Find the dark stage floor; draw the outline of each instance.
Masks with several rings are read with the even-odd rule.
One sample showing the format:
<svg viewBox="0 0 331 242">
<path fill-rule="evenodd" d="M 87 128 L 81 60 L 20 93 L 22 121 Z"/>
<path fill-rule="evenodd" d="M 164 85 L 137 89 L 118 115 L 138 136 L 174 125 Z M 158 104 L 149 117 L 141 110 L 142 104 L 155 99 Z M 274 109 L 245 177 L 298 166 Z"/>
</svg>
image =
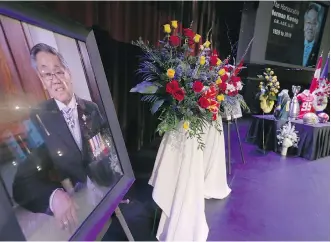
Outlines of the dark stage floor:
<svg viewBox="0 0 331 242">
<path fill-rule="evenodd" d="M 232 126 L 231 144 L 233 169 L 232 174 L 228 179 L 232 192 L 229 197 L 223 200 L 206 200 L 206 212 L 210 230 L 208 240 L 224 240 L 228 241 L 243 240 L 247 241 L 251 240 L 314 241 L 330 241 L 330 157 L 314 161 L 309 161 L 299 158 L 283 158 L 279 155 L 271 152 L 265 155 L 257 152 L 255 146 L 243 143 L 246 163 L 242 165 L 236 133 Z M 142 150 L 137 154 L 132 156 L 131 161 L 136 174 L 137 180 L 127 196 L 132 200 L 131 204 L 122 206 L 122 211 L 127 221 L 135 240 L 155 240 L 155 235 L 151 236 L 155 211 L 155 205 L 151 197 L 152 189 L 147 184 L 150 173 L 152 169 L 157 150 L 157 145 L 153 145 Z M 116 219 L 102 240 L 127 240 Z M 241 140 L 244 139 L 249 123 L 242 120 L 239 124 Z"/>
</svg>

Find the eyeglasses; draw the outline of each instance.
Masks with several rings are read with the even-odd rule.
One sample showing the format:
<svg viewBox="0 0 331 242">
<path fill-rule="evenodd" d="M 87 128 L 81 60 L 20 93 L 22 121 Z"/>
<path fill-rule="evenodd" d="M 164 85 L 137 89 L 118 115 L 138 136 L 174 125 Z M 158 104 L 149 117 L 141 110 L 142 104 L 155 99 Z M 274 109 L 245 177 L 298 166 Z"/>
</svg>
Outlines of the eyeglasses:
<svg viewBox="0 0 331 242">
<path fill-rule="evenodd" d="M 41 76 L 44 80 L 49 81 L 53 80 L 54 75 L 57 79 L 63 79 L 65 75 L 65 72 L 63 71 L 57 71 L 53 73 L 50 72 L 46 73 L 41 73 Z"/>
</svg>

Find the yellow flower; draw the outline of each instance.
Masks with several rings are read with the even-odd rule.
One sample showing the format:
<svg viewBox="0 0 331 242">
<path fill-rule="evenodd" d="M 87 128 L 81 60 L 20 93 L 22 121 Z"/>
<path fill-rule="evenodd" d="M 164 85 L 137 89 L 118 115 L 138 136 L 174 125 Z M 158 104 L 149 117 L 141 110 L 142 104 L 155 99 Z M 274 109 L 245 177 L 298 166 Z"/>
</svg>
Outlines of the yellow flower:
<svg viewBox="0 0 331 242">
<path fill-rule="evenodd" d="M 267 68 L 267 71 L 271 71 L 271 68 Z"/>
<path fill-rule="evenodd" d="M 272 71 L 271 70 L 270 75 L 274 75 L 274 72 Z"/>
<path fill-rule="evenodd" d="M 183 124 L 183 128 L 186 130 L 188 130 L 190 125 L 188 121 L 185 121 Z"/>
<path fill-rule="evenodd" d="M 220 101 L 224 101 L 224 95 L 220 94 L 222 95 L 218 95 L 217 97 L 217 101 L 222 102 Z"/>
<path fill-rule="evenodd" d="M 265 79 L 268 80 L 269 80 L 269 76 L 265 76 Z"/>
<path fill-rule="evenodd" d="M 224 68 L 223 68 L 221 69 L 220 69 L 218 73 L 220 77 L 221 76 L 225 75 L 226 72 Z"/>
<path fill-rule="evenodd" d="M 193 39 L 195 43 L 199 43 L 201 36 L 202 35 L 196 34 Z"/>
<path fill-rule="evenodd" d="M 276 82 L 276 85 L 279 86 L 281 84 L 278 82 Z"/>
<path fill-rule="evenodd" d="M 277 93 L 278 93 L 278 90 L 276 88 L 274 92 Z"/>
<path fill-rule="evenodd" d="M 200 65 L 204 65 L 206 61 L 205 58 L 205 56 L 201 56 L 200 59 Z"/>
<path fill-rule="evenodd" d="M 273 79 L 276 80 L 277 80 L 277 76 L 273 76 Z"/>
<path fill-rule="evenodd" d="M 171 20 L 171 25 L 174 29 L 178 28 L 178 21 L 174 20 L 172 22 Z"/>
<path fill-rule="evenodd" d="M 167 70 L 167 75 L 170 79 L 174 78 L 175 72 L 175 70 L 170 68 L 170 69 Z"/>
<path fill-rule="evenodd" d="M 217 78 L 216 83 L 217 85 L 222 83 L 222 81 L 220 77 L 218 77 L 218 80 Z"/>
<path fill-rule="evenodd" d="M 222 62 L 219 58 L 218 59 L 217 57 L 217 61 L 216 65 L 218 66 L 223 63 Z"/>
<path fill-rule="evenodd" d="M 260 82 L 260 85 L 263 85 L 263 82 Z"/>
<path fill-rule="evenodd" d="M 209 48 L 209 47 L 211 43 L 207 40 L 203 45 L 204 47 Z"/>
<path fill-rule="evenodd" d="M 169 34 L 170 32 L 171 34 L 171 28 L 170 24 L 166 24 L 162 27 L 164 27 L 164 32 Z"/>
<path fill-rule="evenodd" d="M 275 96 L 275 93 L 271 92 L 270 94 L 273 96 Z"/>
</svg>

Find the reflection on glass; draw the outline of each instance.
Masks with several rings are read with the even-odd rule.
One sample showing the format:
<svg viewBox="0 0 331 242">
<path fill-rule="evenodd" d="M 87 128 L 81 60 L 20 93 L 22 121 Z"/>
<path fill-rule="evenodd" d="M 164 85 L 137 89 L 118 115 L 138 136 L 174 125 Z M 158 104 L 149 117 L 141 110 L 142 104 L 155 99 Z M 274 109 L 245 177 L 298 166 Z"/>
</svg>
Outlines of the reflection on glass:
<svg viewBox="0 0 331 242">
<path fill-rule="evenodd" d="M 19 81 L 26 96 L 33 94 L 28 87 L 34 83 L 30 80 L 38 81 L 40 85 L 33 88 L 33 92 L 44 93 L 33 102 L 22 99 L 18 102 L 12 99 L 8 100 L 0 99 L 1 105 L 10 118 L 1 117 L 0 127 L 1 149 L 0 175 L 4 181 L 18 220 L 25 235 L 28 240 L 68 240 L 123 174 L 111 133 L 108 123 L 101 114 L 97 105 L 91 101 L 80 53 L 75 40 L 62 36 L 54 34 L 48 31 L 0 16 L 4 31 L 0 27 L 0 34 L 6 37 L 20 48 L 24 43 L 11 38 L 5 28 L 7 23 L 22 25 L 21 34 L 27 35 L 22 41 L 29 41 L 21 48 L 31 47 L 26 57 L 32 67 L 26 76 Z M 19 57 L 12 53 L 14 61 L 9 59 L 9 55 L 2 56 L 4 46 L 0 38 L 0 57 L 8 63 L 19 63 Z M 10 74 L 6 81 L 15 83 L 12 77 L 20 75 L 14 74 L 15 68 L 9 70 Z M 27 71 L 26 67 L 22 70 L 23 66 L 17 65 L 16 70 Z M 2 73 L 4 64 L 0 62 L 0 76 Z M 69 61 L 60 53 L 67 53 L 71 51 L 70 55 L 66 55 Z M 40 43 L 41 35 L 43 40 L 48 43 Z M 11 94 L 7 89 L 5 94 Z"/>
</svg>

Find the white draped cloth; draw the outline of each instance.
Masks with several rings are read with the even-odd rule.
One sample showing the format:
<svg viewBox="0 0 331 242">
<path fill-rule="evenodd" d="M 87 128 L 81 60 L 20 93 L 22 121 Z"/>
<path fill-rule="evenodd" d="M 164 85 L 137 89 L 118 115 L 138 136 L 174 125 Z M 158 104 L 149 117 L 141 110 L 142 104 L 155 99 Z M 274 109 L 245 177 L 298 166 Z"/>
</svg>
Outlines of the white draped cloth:
<svg viewBox="0 0 331 242">
<path fill-rule="evenodd" d="M 207 223 L 205 213 L 205 199 L 222 199 L 228 196 L 232 190 L 227 185 L 226 168 L 224 134 L 218 131 L 212 126 L 205 129 L 203 137 L 205 144 L 205 149 L 197 149 L 198 143 L 196 139 L 187 138 L 187 135 L 181 123 L 177 132 L 166 133 L 163 138 L 159 148 L 152 175 L 148 183 L 154 187 L 153 192 L 153 199 L 161 209 L 162 213 L 157 233 L 157 239 L 160 241 L 206 241 L 208 236 L 209 229 Z"/>
</svg>

